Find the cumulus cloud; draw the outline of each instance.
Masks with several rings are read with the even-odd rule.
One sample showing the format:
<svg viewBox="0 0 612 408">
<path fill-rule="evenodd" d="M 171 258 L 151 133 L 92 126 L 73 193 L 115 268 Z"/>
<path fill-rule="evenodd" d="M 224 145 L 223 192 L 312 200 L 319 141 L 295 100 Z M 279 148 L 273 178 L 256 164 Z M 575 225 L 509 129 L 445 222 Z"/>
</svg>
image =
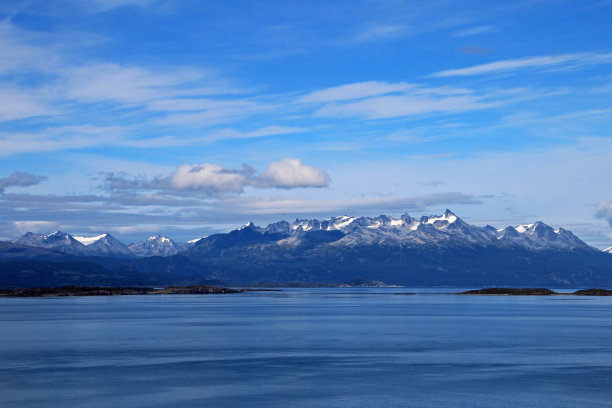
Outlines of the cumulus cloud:
<svg viewBox="0 0 612 408">
<path fill-rule="evenodd" d="M 608 222 L 611 227 L 612 227 L 612 201 L 604 201 L 599 204 L 597 208 L 596 215 L 597 218 L 604 219 Z"/>
<path fill-rule="evenodd" d="M 8 176 L 4 178 L 0 178 L 0 193 L 3 193 L 6 188 L 15 186 L 18 187 L 27 187 L 35 185 L 41 182 L 46 179 L 46 177 L 22 172 L 14 172 Z"/>
<path fill-rule="evenodd" d="M 228 191 L 237 193 L 242 192 L 245 184 L 246 176 L 246 170 L 238 170 L 226 169 L 216 164 L 205 163 L 200 165 L 181 165 L 170 177 L 170 185 L 174 188 L 180 190 Z"/>
<path fill-rule="evenodd" d="M 262 173 L 259 177 L 255 177 L 251 184 L 257 187 L 270 187 L 285 188 L 308 187 L 324 187 L 329 185 L 330 179 L 329 175 L 322 169 L 309 166 L 302 163 L 301 160 L 293 158 L 285 158 L 279 161 L 270 163 L 267 170 Z"/>
<path fill-rule="evenodd" d="M 164 177 L 159 177 L 149 180 L 142 178 L 129 178 L 125 173 L 105 173 L 104 178 L 104 187 L 110 191 L 149 190 L 160 190 L 168 193 L 184 191 L 191 191 L 209 194 L 222 193 L 242 193 L 247 186 L 258 188 L 282 188 L 287 189 L 304 187 L 325 187 L 329 185 L 330 177 L 323 169 L 303 164 L 301 160 L 294 158 L 285 158 L 278 161 L 271 162 L 266 170 L 260 173 L 250 165 L 244 163 L 240 169 L 226 168 L 217 164 L 207 163 L 191 165 L 187 164 L 181 165 L 171 175 Z"/>
</svg>

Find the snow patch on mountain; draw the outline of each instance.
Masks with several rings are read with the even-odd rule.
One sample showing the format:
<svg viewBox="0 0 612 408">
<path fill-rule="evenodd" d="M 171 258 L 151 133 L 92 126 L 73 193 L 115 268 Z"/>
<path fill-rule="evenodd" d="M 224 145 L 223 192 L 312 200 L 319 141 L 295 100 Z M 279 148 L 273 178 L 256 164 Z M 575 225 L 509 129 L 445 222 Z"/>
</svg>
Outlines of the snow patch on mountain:
<svg viewBox="0 0 612 408">
<path fill-rule="evenodd" d="M 87 246 L 105 237 L 106 237 L 107 234 L 102 234 L 95 236 L 91 237 L 77 236 L 73 236 L 74 240 L 75 239 L 84 245 Z"/>
</svg>

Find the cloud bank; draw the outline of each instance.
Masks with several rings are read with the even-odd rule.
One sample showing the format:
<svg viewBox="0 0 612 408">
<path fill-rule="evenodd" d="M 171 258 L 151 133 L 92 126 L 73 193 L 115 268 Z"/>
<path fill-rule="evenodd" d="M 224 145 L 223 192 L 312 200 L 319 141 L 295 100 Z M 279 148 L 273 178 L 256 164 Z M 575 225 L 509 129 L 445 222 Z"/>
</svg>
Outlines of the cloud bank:
<svg viewBox="0 0 612 408">
<path fill-rule="evenodd" d="M 4 193 L 4 190 L 9 187 L 27 187 L 32 186 L 38 184 L 46 179 L 46 177 L 27 173 L 23 172 L 14 172 L 8 176 L 4 178 L 0 178 L 0 193 Z"/>
</svg>

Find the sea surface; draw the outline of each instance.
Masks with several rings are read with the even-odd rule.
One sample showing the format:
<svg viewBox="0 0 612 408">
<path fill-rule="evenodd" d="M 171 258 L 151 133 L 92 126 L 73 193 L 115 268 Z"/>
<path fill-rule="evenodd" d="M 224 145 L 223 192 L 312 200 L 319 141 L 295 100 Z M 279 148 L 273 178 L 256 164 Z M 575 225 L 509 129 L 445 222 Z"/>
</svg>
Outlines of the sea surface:
<svg viewBox="0 0 612 408">
<path fill-rule="evenodd" d="M 0 299 L 0 408 L 100 407 L 216 407 L 462 407 L 553 407 L 608 408 L 612 406 L 612 297 L 551 296 L 547 297 L 461 296 L 444 293 L 456 290 L 393 288 L 349 289 L 285 289 L 280 292 L 257 292 L 221 295 L 157 295 L 139 296 Z"/>
</svg>

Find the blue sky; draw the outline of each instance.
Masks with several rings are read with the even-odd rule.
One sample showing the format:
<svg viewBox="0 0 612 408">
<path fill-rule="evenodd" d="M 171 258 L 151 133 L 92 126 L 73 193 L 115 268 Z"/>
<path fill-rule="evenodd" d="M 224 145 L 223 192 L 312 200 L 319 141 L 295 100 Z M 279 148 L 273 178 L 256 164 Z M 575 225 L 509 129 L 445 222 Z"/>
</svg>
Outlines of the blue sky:
<svg viewBox="0 0 612 408">
<path fill-rule="evenodd" d="M 250 220 L 262 225 L 280 219 L 358 215 L 437 214 L 449 208 L 470 223 L 500 227 L 539 220 L 571 230 L 596 247 L 612 246 L 612 1 L 517 1 L 506 4 L 484 1 L 244 1 L 60 0 L 3 2 L 0 6 L 0 239 L 13 238 L 27 231 L 49 232 L 58 229 L 79 234 L 109 232 L 128 243 L 159 232 L 180 241 L 234 228 Z"/>
</svg>

